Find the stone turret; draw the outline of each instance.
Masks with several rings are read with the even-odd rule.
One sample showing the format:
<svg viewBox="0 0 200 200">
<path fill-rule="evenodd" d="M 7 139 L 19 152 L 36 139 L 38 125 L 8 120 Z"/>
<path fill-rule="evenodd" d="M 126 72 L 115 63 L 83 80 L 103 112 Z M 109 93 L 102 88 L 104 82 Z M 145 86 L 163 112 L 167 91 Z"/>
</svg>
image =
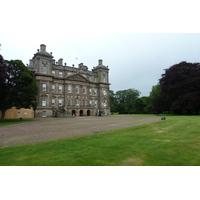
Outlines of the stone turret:
<svg viewBox="0 0 200 200">
<path fill-rule="evenodd" d="M 101 59 L 98 60 L 98 64 L 95 68 L 94 66 L 93 72 L 94 72 L 98 73 L 99 81 L 100 82 L 105 83 L 109 83 L 109 68 L 103 65 L 103 60 Z"/>
<path fill-rule="evenodd" d="M 98 59 L 100 60 L 98 61 L 99 65 L 103 65 L 103 60 L 102 59 Z"/>
<path fill-rule="evenodd" d="M 40 51 L 46 52 L 46 45 L 42 44 L 40 46 Z"/>
</svg>

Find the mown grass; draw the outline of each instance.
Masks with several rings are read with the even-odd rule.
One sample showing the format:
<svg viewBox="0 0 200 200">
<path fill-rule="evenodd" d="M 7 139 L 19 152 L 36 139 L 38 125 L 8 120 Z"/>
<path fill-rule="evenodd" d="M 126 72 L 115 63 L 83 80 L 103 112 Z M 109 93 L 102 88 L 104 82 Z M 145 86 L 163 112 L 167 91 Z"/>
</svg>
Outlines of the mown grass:
<svg viewBox="0 0 200 200">
<path fill-rule="evenodd" d="M 25 166 L 200 166 L 200 116 L 168 116 L 166 121 L 161 121 L 149 124 L 128 128 L 82 136 L 55 141 L 23 146 L 13 147 L 9 147 L 0 149 L 0 165 Z"/>
<path fill-rule="evenodd" d="M 0 121 L 0 127 L 5 126 L 13 125 L 18 124 L 29 122 L 34 121 L 34 119 L 30 118 L 32 119 L 21 119 L 23 120 L 17 119 L 6 119 L 2 121 Z"/>
</svg>

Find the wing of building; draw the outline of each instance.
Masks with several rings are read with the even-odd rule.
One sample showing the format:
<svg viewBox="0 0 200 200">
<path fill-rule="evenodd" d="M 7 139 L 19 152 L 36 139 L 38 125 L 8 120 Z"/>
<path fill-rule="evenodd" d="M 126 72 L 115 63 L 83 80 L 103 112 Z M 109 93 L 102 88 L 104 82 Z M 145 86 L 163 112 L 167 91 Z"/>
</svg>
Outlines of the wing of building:
<svg viewBox="0 0 200 200">
<path fill-rule="evenodd" d="M 63 59 L 59 59 L 57 63 L 51 53 L 46 52 L 46 47 L 43 43 L 30 61 L 29 69 L 35 73 L 35 77 L 39 88 L 39 92 L 37 98 L 37 102 L 38 104 L 36 112 L 36 117 L 49 117 L 56 116 L 60 117 L 75 116 L 89 116 L 110 115 L 109 98 L 109 68 L 103 65 L 103 61 L 101 60 L 98 61 L 98 65 L 90 71 L 83 63 L 79 64 L 77 68 L 73 66 L 67 66 L 66 62 L 63 65 Z"/>
</svg>

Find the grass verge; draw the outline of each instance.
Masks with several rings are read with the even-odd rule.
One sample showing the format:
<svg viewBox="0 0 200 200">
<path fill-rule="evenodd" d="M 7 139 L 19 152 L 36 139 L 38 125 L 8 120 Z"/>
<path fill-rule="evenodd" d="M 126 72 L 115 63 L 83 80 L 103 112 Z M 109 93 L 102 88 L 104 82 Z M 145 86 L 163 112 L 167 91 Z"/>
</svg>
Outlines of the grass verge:
<svg viewBox="0 0 200 200">
<path fill-rule="evenodd" d="M 6 119 L 2 121 L 0 121 L 0 127 L 12 125 L 20 124 L 33 121 L 35 120 L 31 118 L 32 119 L 21 119 L 23 120 L 17 119 Z"/>
<path fill-rule="evenodd" d="M 0 165 L 25 166 L 200 166 L 200 136 L 199 132 L 200 128 L 200 116 L 168 116 L 166 121 L 161 121 L 149 124 L 117 130 L 99 133 L 54 141 L 30 145 L 4 148 L 0 149 Z"/>
</svg>

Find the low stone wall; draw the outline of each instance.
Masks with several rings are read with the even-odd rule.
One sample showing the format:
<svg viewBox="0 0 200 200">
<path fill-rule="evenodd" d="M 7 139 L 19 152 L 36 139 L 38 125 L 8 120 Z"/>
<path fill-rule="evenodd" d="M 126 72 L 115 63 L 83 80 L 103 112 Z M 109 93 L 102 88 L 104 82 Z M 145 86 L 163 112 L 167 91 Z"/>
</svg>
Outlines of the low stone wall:
<svg viewBox="0 0 200 200">
<path fill-rule="evenodd" d="M 14 107 L 12 108 L 7 110 L 5 114 L 5 119 L 12 119 L 27 118 L 34 118 L 34 110 L 32 109 L 27 109 L 21 108 L 23 109 L 17 109 Z M 1 110 L 0 112 L 0 117 L 1 115 Z"/>
</svg>

